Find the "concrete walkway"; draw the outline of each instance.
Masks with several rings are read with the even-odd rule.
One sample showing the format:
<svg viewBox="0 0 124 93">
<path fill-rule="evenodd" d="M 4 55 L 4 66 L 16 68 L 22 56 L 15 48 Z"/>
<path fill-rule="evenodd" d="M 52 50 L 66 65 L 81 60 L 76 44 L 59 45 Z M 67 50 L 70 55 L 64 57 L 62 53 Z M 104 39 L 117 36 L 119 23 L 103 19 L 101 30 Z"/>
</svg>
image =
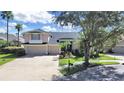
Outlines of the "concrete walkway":
<svg viewBox="0 0 124 93">
<path fill-rule="evenodd" d="M 53 79 L 57 77 L 55 76 L 59 76 L 60 74 L 58 70 L 58 61 L 57 56 L 24 56 L 26 57 L 19 58 L 18 57 L 15 61 L 7 63 L 1 66 L 0 67 L 0 80 L 23 80 L 25 81 L 30 80 L 34 81 L 39 80 L 55 80 Z"/>
</svg>

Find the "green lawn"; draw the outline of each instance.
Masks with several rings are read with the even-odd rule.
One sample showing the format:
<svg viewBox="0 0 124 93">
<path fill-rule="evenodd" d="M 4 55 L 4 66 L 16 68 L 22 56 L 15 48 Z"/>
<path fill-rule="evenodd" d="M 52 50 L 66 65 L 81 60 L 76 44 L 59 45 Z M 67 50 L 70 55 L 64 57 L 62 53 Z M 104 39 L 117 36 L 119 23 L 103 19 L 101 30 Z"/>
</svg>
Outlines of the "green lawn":
<svg viewBox="0 0 124 93">
<path fill-rule="evenodd" d="M 0 54 L 0 65 L 1 65 L 14 60 L 15 59 L 16 59 L 15 55 L 11 54 Z"/>
<path fill-rule="evenodd" d="M 120 64 L 117 62 L 100 62 L 100 60 L 119 60 L 117 58 L 111 57 L 104 54 L 100 54 L 100 57 L 95 59 L 90 59 L 91 62 L 103 65 L 117 64 Z M 71 62 L 69 63 L 81 62 L 79 61 L 84 61 L 84 58 L 80 57 L 76 57 L 74 58 L 67 58 L 61 59 L 59 60 L 59 64 L 60 66 L 68 64 L 69 60 Z M 96 61 L 98 62 L 95 62 Z"/>
<path fill-rule="evenodd" d="M 119 64 L 119 62 L 91 62 L 94 63 L 101 65 L 108 65 Z"/>
<path fill-rule="evenodd" d="M 101 56 L 97 59 L 102 60 L 119 60 L 117 58 L 108 56 L 104 54 L 98 54 Z"/>
<path fill-rule="evenodd" d="M 77 57 L 79 58 L 67 58 L 59 59 L 59 65 L 64 65 L 68 64 L 69 60 L 71 64 L 72 63 L 79 62 L 85 60 L 81 57 Z"/>
</svg>

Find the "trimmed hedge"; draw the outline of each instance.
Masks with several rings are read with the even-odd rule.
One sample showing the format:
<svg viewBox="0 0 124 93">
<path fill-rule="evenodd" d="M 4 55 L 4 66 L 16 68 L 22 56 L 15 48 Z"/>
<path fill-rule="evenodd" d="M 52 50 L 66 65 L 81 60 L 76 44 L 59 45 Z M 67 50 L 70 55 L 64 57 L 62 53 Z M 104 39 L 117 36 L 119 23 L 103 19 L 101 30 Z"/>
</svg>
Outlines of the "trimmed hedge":
<svg viewBox="0 0 124 93">
<path fill-rule="evenodd" d="M 1 48 L 1 52 L 6 53 L 10 53 L 14 54 L 18 57 L 23 56 L 25 55 L 25 51 L 24 48 L 20 47 L 6 47 L 2 49 Z"/>
</svg>

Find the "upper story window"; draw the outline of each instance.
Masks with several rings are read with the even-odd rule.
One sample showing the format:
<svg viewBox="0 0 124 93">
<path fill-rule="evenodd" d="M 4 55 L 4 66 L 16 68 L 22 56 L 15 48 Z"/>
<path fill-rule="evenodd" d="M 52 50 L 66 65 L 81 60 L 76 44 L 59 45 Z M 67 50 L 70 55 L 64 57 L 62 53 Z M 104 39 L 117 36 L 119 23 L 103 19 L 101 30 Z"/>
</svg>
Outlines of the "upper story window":
<svg viewBox="0 0 124 93">
<path fill-rule="evenodd" d="M 31 34 L 31 40 L 40 40 L 40 34 Z"/>
</svg>

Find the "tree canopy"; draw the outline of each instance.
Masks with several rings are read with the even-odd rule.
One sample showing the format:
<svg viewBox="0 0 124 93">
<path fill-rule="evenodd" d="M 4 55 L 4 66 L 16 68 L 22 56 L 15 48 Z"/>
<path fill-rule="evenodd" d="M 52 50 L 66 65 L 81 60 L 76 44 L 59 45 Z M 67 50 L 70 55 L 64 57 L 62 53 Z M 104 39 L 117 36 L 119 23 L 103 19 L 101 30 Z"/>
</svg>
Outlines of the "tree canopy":
<svg viewBox="0 0 124 93">
<path fill-rule="evenodd" d="M 124 20 L 124 13 L 119 11 L 61 11 L 63 12 L 58 12 L 58 14 L 55 20 L 56 23 L 61 25 L 62 26 L 66 26 L 70 25 L 75 26 L 79 26 L 81 29 L 80 33 L 81 33 L 82 38 L 82 42 L 84 42 L 84 52 L 85 58 L 88 64 L 89 60 L 90 52 L 91 48 L 95 47 L 97 49 L 98 46 L 103 46 L 101 45 L 105 43 L 104 42 L 114 36 L 122 34 L 124 29 L 123 18 Z"/>
</svg>

